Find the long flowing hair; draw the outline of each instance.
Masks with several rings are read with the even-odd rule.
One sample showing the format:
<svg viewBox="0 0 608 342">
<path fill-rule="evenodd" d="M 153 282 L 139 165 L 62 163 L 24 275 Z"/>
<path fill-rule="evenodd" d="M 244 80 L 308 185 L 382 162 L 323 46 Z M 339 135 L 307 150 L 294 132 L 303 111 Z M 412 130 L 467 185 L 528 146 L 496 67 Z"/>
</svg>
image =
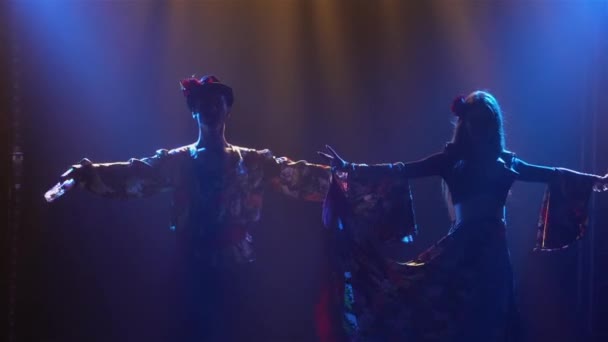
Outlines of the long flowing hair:
<svg viewBox="0 0 608 342">
<path fill-rule="evenodd" d="M 500 107 L 494 96 L 485 91 L 474 91 L 465 98 L 463 105 L 459 106 L 456 114 L 458 118 L 454 130 L 452 142 L 456 150 L 460 152 L 463 159 L 481 157 L 498 158 L 505 149 L 505 137 L 503 123 L 503 115 Z M 477 139 L 473 139 L 472 132 L 477 136 Z"/>
<path fill-rule="evenodd" d="M 452 105 L 452 109 L 457 118 L 451 143 L 451 152 L 456 154 L 455 160 L 480 159 L 497 159 L 505 150 L 505 137 L 502 111 L 495 97 L 491 94 L 485 91 L 478 90 L 471 93 L 467 96 L 463 98 L 457 98 Z M 447 185 L 444 180 L 442 183 L 442 189 L 451 220 L 455 222 L 455 214 L 452 199 Z M 475 138 L 471 135 L 476 134 Z"/>
</svg>

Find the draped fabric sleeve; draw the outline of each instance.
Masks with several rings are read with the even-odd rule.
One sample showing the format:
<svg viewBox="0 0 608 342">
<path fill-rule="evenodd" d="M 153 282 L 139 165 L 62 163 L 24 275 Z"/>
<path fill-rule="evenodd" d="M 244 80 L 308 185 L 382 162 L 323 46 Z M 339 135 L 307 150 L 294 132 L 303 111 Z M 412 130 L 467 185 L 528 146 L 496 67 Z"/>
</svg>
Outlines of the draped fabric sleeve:
<svg viewBox="0 0 608 342">
<path fill-rule="evenodd" d="M 565 169 L 556 168 L 555 173 L 549 183 L 545 192 L 538 221 L 537 242 L 535 250 L 542 251 L 550 251 L 566 248 L 576 241 L 583 237 L 586 231 L 588 220 L 589 202 L 593 185 L 596 179 L 590 175 L 580 173 Z"/>
<path fill-rule="evenodd" d="M 411 192 L 408 180 L 400 171 L 395 172 L 393 163 L 383 166 L 379 164 L 368 167 L 356 168 L 348 172 L 336 172 L 332 178 L 332 182 L 323 207 L 323 220 L 325 225 L 329 227 L 336 227 L 340 230 L 345 229 L 351 229 L 372 230 L 373 238 L 383 242 L 394 241 L 410 242 L 417 232 Z M 357 235 L 360 232 L 352 232 Z"/>
<path fill-rule="evenodd" d="M 323 217 L 326 226 L 337 226 L 349 225 L 358 229 L 373 229 L 372 236 L 382 241 L 393 241 L 398 240 L 406 242 L 412 241 L 417 232 L 411 191 L 408 179 L 413 178 L 442 175 L 449 162 L 448 154 L 444 151 L 413 162 L 402 162 L 378 164 L 351 164 L 342 172 L 337 172 L 334 176 L 327 198 L 324 204 Z"/>
<path fill-rule="evenodd" d="M 322 202 L 326 195 L 328 189 L 331 176 L 330 166 L 311 163 L 303 160 L 295 161 L 285 157 L 277 157 L 273 155 L 271 151 L 266 149 L 258 152 L 264 158 L 265 164 L 265 179 L 272 189 L 293 198 L 309 201 Z"/>
<path fill-rule="evenodd" d="M 190 147 L 184 147 L 169 151 L 164 149 L 158 150 L 154 156 L 138 159 L 133 158 L 125 162 L 97 163 L 85 167 L 82 184 L 85 189 L 97 195 L 109 198 L 139 198 L 174 190 L 178 181 L 180 165 L 186 158 L 190 158 Z"/>
<path fill-rule="evenodd" d="M 537 234 L 536 251 L 551 251 L 566 248 L 584 236 L 587 227 L 589 204 L 590 197 L 594 183 L 599 180 L 599 176 L 557 167 L 552 167 L 530 164 L 514 156 L 512 166 L 517 174 L 517 180 L 529 182 L 542 182 L 547 184 L 541 206 L 537 227 Z"/>
</svg>

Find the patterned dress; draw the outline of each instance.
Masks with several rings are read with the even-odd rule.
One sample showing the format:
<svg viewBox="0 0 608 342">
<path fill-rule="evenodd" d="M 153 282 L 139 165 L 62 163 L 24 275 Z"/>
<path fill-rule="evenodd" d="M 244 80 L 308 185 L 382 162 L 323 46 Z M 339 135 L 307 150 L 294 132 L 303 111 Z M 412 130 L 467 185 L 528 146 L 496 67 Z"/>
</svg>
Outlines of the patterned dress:
<svg viewBox="0 0 608 342">
<path fill-rule="evenodd" d="M 196 341 L 226 341 L 243 338 L 235 331 L 246 322 L 238 319 L 241 301 L 252 295 L 247 288 L 254 275 L 250 265 L 255 259 L 255 254 L 252 228 L 258 223 L 262 209 L 265 189 L 270 188 L 294 198 L 310 201 L 323 202 L 332 174 L 327 166 L 276 157 L 268 150 L 257 150 L 234 146 L 227 147 L 223 153 L 215 153 L 191 145 L 171 150 L 159 150 L 152 158 L 132 159 L 127 162 L 93 164 L 85 175 L 83 183 L 86 188 L 96 194 L 110 198 L 138 198 L 162 192 L 172 192 L 170 228 L 176 233 L 181 260 L 176 267 L 175 282 L 177 287 L 175 291 L 177 306 L 173 310 L 177 321 L 184 322 L 165 340 Z"/>
<path fill-rule="evenodd" d="M 345 174 L 334 177 L 324 209 L 325 222 L 332 230 L 337 248 L 336 277 L 346 339 L 351 341 L 506 341 L 519 339 L 517 312 L 514 300 L 512 271 L 506 240 L 506 226 L 501 214 L 511 185 L 516 180 L 549 183 L 541 211 L 538 249 L 547 250 L 564 247 L 581 236 L 585 226 L 587 204 L 593 181 L 591 176 L 568 170 L 531 165 L 506 152 L 496 160 L 472 162 L 461 157 L 450 144 L 444 151 L 417 162 L 372 165 L 356 164 Z M 397 241 L 411 241 L 416 228 L 407 178 L 439 176 L 447 183 L 453 203 L 489 203 L 498 210 L 484 210 L 488 215 L 475 215 L 451 225 L 448 234 L 411 262 L 401 263 L 383 256 L 382 249 L 386 243 Z"/>
</svg>

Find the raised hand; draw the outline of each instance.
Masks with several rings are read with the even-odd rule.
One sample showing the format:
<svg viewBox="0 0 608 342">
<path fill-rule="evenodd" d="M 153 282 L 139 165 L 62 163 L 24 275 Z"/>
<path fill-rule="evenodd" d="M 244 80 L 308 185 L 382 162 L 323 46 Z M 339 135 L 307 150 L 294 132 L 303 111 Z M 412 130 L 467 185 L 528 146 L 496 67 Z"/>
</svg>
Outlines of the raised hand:
<svg viewBox="0 0 608 342">
<path fill-rule="evenodd" d="M 54 201 L 79 184 L 82 186 L 86 183 L 92 174 L 93 164 L 90 160 L 84 158 L 77 164 L 73 165 L 65 172 L 60 177 L 60 181 L 43 195 L 47 202 L 52 202 Z"/>
<path fill-rule="evenodd" d="M 346 169 L 350 164 L 340 157 L 337 153 L 331 146 L 327 145 L 325 147 L 329 153 L 327 153 L 319 151 L 317 153 L 322 157 L 326 159 L 328 163 L 334 171 L 335 170 L 342 171 Z"/>
<path fill-rule="evenodd" d="M 61 181 L 66 181 L 64 180 L 72 179 L 77 182 L 85 182 L 87 179 L 93 167 L 93 163 L 87 158 L 83 158 L 78 164 L 73 165 L 64 173 L 60 176 Z"/>
</svg>

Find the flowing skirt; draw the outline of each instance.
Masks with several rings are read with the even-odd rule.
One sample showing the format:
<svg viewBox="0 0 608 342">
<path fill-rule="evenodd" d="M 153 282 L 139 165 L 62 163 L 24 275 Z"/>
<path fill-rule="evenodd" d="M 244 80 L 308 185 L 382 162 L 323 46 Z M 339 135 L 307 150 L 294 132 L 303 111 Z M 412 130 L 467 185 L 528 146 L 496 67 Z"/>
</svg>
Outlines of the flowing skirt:
<svg viewBox="0 0 608 342">
<path fill-rule="evenodd" d="M 350 272 L 345 272 L 340 297 L 344 299 L 343 308 L 344 327 L 350 341 L 466 341 L 470 342 L 513 341 L 519 339 L 517 332 L 518 318 L 514 300 L 513 279 L 508 248 L 506 243 L 504 222 L 497 219 L 488 219 L 465 222 L 454 226 L 447 235 L 411 262 L 399 263 L 381 258 L 367 247 L 355 246 L 351 255 Z"/>
</svg>

